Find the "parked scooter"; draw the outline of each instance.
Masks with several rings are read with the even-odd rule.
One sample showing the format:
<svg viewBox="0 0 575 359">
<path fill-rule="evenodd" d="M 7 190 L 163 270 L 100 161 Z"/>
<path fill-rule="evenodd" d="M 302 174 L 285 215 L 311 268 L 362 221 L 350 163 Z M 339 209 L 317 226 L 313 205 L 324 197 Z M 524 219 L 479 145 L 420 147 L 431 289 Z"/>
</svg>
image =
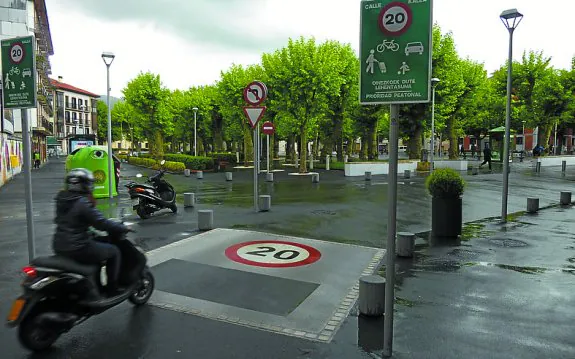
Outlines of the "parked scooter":
<svg viewBox="0 0 575 359">
<path fill-rule="evenodd" d="M 154 288 L 154 278 L 148 266 L 146 255 L 123 235 L 120 237 L 111 239 L 111 243 L 115 244 L 120 250 L 122 257 L 119 284 L 126 289 L 114 296 L 108 296 L 100 279 L 102 266 L 81 264 L 66 257 L 57 256 L 37 257 L 27 266 L 22 269 L 25 275 L 22 285 L 24 293 L 14 301 L 7 319 L 7 326 L 18 327 L 18 339 L 25 348 L 34 351 L 47 350 L 63 334 L 92 316 L 99 314 L 127 300 L 137 306 L 145 304 L 152 295 Z"/>
<path fill-rule="evenodd" d="M 173 213 L 177 213 L 176 197 L 176 193 L 173 187 L 163 178 L 165 170 L 161 168 L 157 174 L 148 178 L 147 182 L 151 184 L 140 184 L 133 181 L 124 186 L 129 189 L 129 195 L 133 202 L 133 208 L 142 219 L 148 219 L 155 212 L 168 207 Z M 165 163 L 163 159 L 160 163 L 162 167 Z M 140 174 L 136 175 L 139 178 L 144 177 Z"/>
</svg>

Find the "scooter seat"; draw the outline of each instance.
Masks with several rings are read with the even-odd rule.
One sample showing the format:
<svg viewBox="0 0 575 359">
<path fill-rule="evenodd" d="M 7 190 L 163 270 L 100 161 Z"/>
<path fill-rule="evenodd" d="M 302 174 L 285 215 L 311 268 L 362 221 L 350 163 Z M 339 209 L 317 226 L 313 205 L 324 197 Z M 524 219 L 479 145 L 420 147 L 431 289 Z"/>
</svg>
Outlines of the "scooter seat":
<svg viewBox="0 0 575 359">
<path fill-rule="evenodd" d="M 50 256 L 38 257 L 32 260 L 31 264 L 38 267 L 44 267 L 66 271 L 87 276 L 90 276 L 97 273 L 101 268 L 97 265 L 88 265 L 79 263 L 69 258 L 55 255 L 56 256 Z"/>
</svg>

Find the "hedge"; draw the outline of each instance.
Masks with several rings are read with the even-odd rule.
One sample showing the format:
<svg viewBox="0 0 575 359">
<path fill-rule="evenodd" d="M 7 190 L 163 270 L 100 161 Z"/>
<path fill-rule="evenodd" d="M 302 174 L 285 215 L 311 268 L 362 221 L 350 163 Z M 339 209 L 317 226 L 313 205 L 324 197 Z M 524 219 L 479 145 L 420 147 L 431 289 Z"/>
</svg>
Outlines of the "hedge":
<svg viewBox="0 0 575 359">
<path fill-rule="evenodd" d="M 236 155 L 235 153 L 210 153 L 208 156 L 214 159 L 215 162 L 220 162 L 224 161 L 229 163 L 236 164 L 237 160 Z"/>
<path fill-rule="evenodd" d="M 155 169 L 159 169 L 160 167 L 158 161 L 149 158 L 131 157 L 127 160 L 129 164 L 147 167 Z M 163 168 L 170 172 L 182 172 L 186 169 L 184 163 L 180 162 L 170 161 L 166 161 Z"/>
<path fill-rule="evenodd" d="M 214 159 L 209 157 L 197 156 L 193 156 L 181 154 L 165 154 L 164 157 L 167 161 L 182 162 L 185 166 L 185 168 L 193 170 L 209 170 L 214 168 Z"/>
</svg>

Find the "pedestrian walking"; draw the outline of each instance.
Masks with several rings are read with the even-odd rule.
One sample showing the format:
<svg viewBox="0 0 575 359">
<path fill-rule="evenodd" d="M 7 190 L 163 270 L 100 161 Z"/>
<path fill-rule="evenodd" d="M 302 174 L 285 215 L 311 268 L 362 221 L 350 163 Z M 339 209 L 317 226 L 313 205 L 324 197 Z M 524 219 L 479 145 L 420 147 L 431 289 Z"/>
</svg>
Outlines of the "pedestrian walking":
<svg viewBox="0 0 575 359">
<path fill-rule="evenodd" d="M 481 168 L 484 164 L 488 163 L 489 167 L 489 170 L 492 170 L 492 164 L 491 166 L 492 158 L 491 149 L 489 148 L 489 144 L 487 143 L 485 143 L 485 147 L 483 151 L 484 160 L 480 165 L 479 167 Z"/>
</svg>

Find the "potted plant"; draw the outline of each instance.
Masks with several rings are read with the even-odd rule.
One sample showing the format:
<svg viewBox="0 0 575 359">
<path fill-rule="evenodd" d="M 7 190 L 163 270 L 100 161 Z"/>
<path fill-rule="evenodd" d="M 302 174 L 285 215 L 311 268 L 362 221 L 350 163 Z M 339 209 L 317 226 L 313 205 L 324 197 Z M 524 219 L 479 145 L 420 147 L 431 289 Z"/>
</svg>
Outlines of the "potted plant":
<svg viewBox="0 0 575 359">
<path fill-rule="evenodd" d="M 462 231 L 462 201 L 461 197 L 464 191 L 465 183 L 459 172 L 449 168 L 441 168 L 433 171 L 431 175 L 426 178 L 426 186 L 432 198 L 432 235 L 436 237 L 458 237 Z"/>
</svg>

